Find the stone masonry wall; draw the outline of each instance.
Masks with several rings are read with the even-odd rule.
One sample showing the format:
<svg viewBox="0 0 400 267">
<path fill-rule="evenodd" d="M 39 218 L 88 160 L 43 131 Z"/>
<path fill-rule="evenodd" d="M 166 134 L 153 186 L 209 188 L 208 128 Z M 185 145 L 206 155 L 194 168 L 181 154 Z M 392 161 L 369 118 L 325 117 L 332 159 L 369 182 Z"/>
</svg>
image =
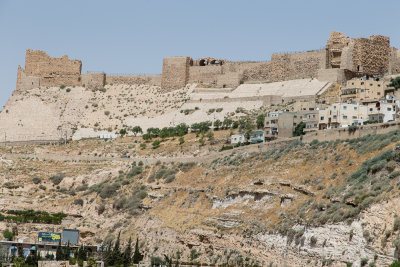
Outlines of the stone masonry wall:
<svg viewBox="0 0 400 267">
<path fill-rule="evenodd" d="M 161 86 L 161 75 L 106 75 L 106 76 L 105 80 L 106 84 L 118 84 L 137 85 L 144 84 L 148 85 L 157 86 Z"/>
<path fill-rule="evenodd" d="M 27 76 L 24 70 L 19 66 L 18 65 L 17 80 L 16 89 L 17 91 L 22 90 L 28 90 L 34 88 L 40 87 L 40 79 L 39 77 Z"/>
<path fill-rule="evenodd" d="M 354 71 L 360 73 L 372 75 L 382 74 L 388 72 L 389 68 L 390 52 L 390 38 L 383 36 L 371 36 L 370 39 L 363 38 L 359 38 L 355 39 L 354 49 L 353 54 L 353 63 Z"/>
<path fill-rule="evenodd" d="M 325 56 L 326 54 L 324 50 L 315 51 L 290 54 L 273 54 L 271 57 L 271 61 L 269 65 L 269 81 L 274 82 L 279 81 L 308 78 L 311 77 L 316 77 L 318 74 L 318 70 L 324 67 L 325 63 Z"/>
<path fill-rule="evenodd" d="M 105 85 L 106 79 L 106 75 L 103 73 L 87 73 L 81 75 L 81 83 L 85 88 L 90 89 L 103 88 Z"/>
<path fill-rule="evenodd" d="M 400 72 L 400 50 L 396 49 L 397 48 L 392 47 L 391 60 L 390 65 L 391 69 L 390 70 L 390 74 L 399 74 Z"/>
<path fill-rule="evenodd" d="M 60 58 L 56 58 L 48 56 L 44 51 L 36 50 L 26 50 L 25 67 L 25 72 L 27 76 L 40 77 L 40 86 L 55 86 L 66 85 L 71 86 L 76 85 L 76 86 L 80 85 L 80 76 L 81 72 L 82 64 L 80 60 L 70 60 L 66 55 Z"/>
<path fill-rule="evenodd" d="M 189 73 L 190 57 L 170 57 L 163 59 L 163 64 L 162 73 L 161 86 L 164 91 L 170 91 L 185 87 L 189 80 Z"/>
</svg>

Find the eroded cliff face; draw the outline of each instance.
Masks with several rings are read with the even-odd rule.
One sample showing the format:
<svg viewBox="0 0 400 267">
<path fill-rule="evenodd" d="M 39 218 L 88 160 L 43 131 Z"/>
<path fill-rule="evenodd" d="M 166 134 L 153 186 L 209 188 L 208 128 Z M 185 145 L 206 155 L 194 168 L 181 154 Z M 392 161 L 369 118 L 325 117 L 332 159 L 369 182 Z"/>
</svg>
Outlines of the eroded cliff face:
<svg viewBox="0 0 400 267">
<path fill-rule="evenodd" d="M 179 145 L 178 140 L 166 139 L 159 148 L 140 148 L 141 138 L 132 137 L 106 141 L 96 140 L 83 140 L 55 146 L 33 145 L 0 147 L 0 177 L 2 186 L 1 211 L 29 209 L 68 213 L 61 225 L 51 224 L 0 222 L 0 230 L 17 226 L 19 239 L 35 240 L 38 231 L 59 231 L 66 227 L 80 229 L 82 243 L 99 244 L 115 239 L 119 231 L 124 244 L 129 237 L 138 237 L 147 262 L 151 256 L 175 255 L 177 251 L 182 252 L 181 261 L 214 264 L 225 263 L 270 266 L 345 266 L 349 262 L 358 267 L 364 258 L 378 266 L 386 266 L 398 255 L 396 250 L 400 227 L 400 220 L 396 217 L 400 212 L 398 185 L 400 181 L 397 144 L 400 135 L 396 131 L 384 135 L 344 141 L 304 144 L 298 141 L 256 145 L 220 152 L 212 148 L 224 145 L 228 132 L 218 131 L 213 141 L 207 141 L 204 146 L 199 146 L 199 138 L 192 134 L 186 135 L 184 144 Z M 175 150 L 185 151 L 185 157 L 176 157 Z M 124 153 L 134 155 L 130 158 L 120 158 Z M 361 169 L 360 175 L 353 174 Z"/>
</svg>

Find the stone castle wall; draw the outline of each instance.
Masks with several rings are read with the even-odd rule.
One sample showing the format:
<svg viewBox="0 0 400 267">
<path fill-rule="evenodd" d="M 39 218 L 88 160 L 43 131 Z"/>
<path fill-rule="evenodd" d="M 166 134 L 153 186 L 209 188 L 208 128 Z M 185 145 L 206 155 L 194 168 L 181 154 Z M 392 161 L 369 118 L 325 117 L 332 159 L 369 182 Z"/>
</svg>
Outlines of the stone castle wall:
<svg viewBox="0 0 400 267">
<path fill-rule="evenodd" d="M 60 58 L 56 58 L 48 56 L 45 52 L 38 50 L 26 50 L 25 67 L 26 76 L 40 77 L 40 86 L 57 86 L 64 85 L 71 86 L 76 85 L 76 86 L 80 85 L 80 76 L 81 72 L 82 64 L 80 60 L 70 60 L 67 55 Z"/>
<path fill-rule="evenodd" d="M 157 86 L 161 86 L 161 75 L 106 75 L 105 79 L 105 83 L 108 84 L 118 84 L 137 85 L 144 84 L 148 85 Z"/>
<path fill-rule="evenodd" d="M 26 50 L 25 70 L 19 67 L 17 77 L 17 90 L 25 90 L 41 86 L 75 86 L 84 85 L 89 89 L 102 87 L 106 84 L 121 84 L 136 85 L 143 84 L 161 86 L 164 91 L 171 91 L 184 87 L 189 83 L 199 83 L 221 88 L 228 88 L 237 87 L 240 83 L 271 82 L 317 77 L 321 80 L 326 81 L 340 82 L 350 77 L 365 75 L 372 75 L 388 73 L 400 73 L 400 54 L 398 50 L 390 47 L 390 38 L 383 36 L 372 36 L 368 38 L 351 39 L 342 33 L 332 32 L 325 48 L 321 50 L 289 54 L 272 54 L 270 62 L 234 62 L 207 57 L 195 60 L 189 57 L 171 57 L 163 59 L 162 75 L 108 75 L 99 73 L 81 74 L 82 64 L 80 60 L 71 60 L 66 56 L 55 58 L 48 56 L 45 52 L 37 50 Z"/>
<path fill-rule="evenodd" d="M 392 50 L 391 53 L 390 72 L 390 74 L 399 74 L 400 72 L 400 50 L 397 49 L 393 47 L 390 49 Z"/>
<path fill-rule="evenodd" d="M 163 59 L 163 65 L 162 72 L 161 87 L 166 91 L 170 91 L 184 87 L 185 87 L 189 80 L 189 67 L 191 59 L 188 57 L 171 57 Z"/>
<path fill-rule="evenodd" d="M 269 73 L 268 77 L 271 82 L 288 80 L 308 78 L 311 77 L 317 77 L 319 69 L 323 68 L 326 64 L 325 59 L 326 54 L 324 50 L 315 51 L 290 54 L 276 54 L 272 55 L 270 64 L 269 65 Z"/>
<path fill-rule="evenodd" d="M 105 84 L 106 80 L 106 76 L 105 73 L 87 73 L 81 75 L 81 84 L 88 89 L 92 89 L 103 88 Z"/>
<path fill-rule="evenodd" d="M 359 38 L 355 39 L 353 55 L 353 71 L 360 73 L 372 75 L 380 74 L 388 72 L 389 68 L 390 52 L 390 38 L 383 36 L 371 36 L 370 39 L 364 38 Z"/>
</svg>

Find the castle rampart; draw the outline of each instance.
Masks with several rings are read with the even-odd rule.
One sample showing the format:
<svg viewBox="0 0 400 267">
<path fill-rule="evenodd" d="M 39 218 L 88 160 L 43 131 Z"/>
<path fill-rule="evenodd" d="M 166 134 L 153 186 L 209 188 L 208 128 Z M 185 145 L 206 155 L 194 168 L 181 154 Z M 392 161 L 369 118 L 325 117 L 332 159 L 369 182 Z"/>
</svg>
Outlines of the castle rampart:
<svg viewBox="0 0 400 267">
<path fill-rule="evenodd" d="M 45 52 L 37 50 L 26 50 L 25 71 L 19 66 L 17 78 L 17 90 L 25 90 L 41 86 L 72 86 L 84 85 L 89 89 L 102 87 L 106 84 L 122 84 L 135 85 L 144 84 L 156 86 L 161 86 L 163 90 L 167 92 L 181 88 L 190 83 L 198 83 L 207 85 L 211 87 L 228 88 L 237 87 L 240 83 L 271 82 L 316 77 L 322 81 L 341 82 L 356 76 L 400 73 L 400 54 L 398 50 L 390 47 L 390 38 L 383 36 L 372 36 L 368 38 L 360 38 L 352 39 L 339 32 L 332 32 L 324 49 L 290 54 L 289 53 L 273 54 L 270 61 L 258 62 L 234 62 L 222 59 L 207 57 L 193 60 L 189 57 L 169 57 L 163 59 L 162 75 L 107 75 L 103 73 L 90 73 L 81 75 L 82 64 L 80 60 L 71 60 L 66 56 L 55 58 L 48 56 Z"/>
</svg>

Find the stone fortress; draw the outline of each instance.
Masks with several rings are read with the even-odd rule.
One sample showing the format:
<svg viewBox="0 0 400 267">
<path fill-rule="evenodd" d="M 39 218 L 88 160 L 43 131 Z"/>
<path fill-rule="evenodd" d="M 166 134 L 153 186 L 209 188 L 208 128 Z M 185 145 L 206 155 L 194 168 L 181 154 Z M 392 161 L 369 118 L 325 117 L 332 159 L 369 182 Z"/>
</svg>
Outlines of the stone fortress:
<svg viewBox="0 0 400 267">
<path fill-rule="evenodd" d="M 104 87 L 105 84 L 127 84 L 132 85 L 145 84 L 159 86 L 165 91 L 172 91 L 193 83 L 202 84 L 218 88 L 234 88 L 243 83 L 258 83 L 273 82 L 309 78 L 317 78 L 321 81 L 341 82 L 357 76 L 384 74 L 395 74 L 400 72 L 400 51 L 390 45 L 390 38 L 383 36 L 372 36 L 368 39 L 364 38 L 352 39 L 339 32 L 332 32 L 325 48 L 321 50 L 294 53 L 272 54 L 270 62 L 233 62 L 221 59 L 209 58 L 202 58 L 195 60 L 189 57 L 172 57 L 164 58 L 162 71 L 162 75 L 107 75 L 103 73 L 81 73 L 82 65 L 81 60 L 71 60 L 66 56 L 55 58 L 48 56 L 45 52 L 36 50 L 26 50 L 25 70 L 18 68 L 17 85 L 17 90 L 26 90 L 43 86 L 84 86 L 89 89 Z"/>
<path fill-rule="evenodd" d="M 162 75 L 110 75 L 103 73 L 82 73 L 82 61 L 72 60 L 66 56 L 54 58 L 39 50 L 26 50 L 25 69 L 19 66 L 18 70 L 16 90 L 0 113 L 0 142 L 42 140 L 57 140 L 65 136 L 75 139 L 97 137 L 102 134 L 113 134 L 123 127 L 141 126 L 145 130 L 150 127 L 169 127 L 184 122 L 190 124 L 197 122 L 221 120 L 236 113 L 237 109 L 254 110 L 273 105 L 314 100 L 336 84 L 364 75 L 391 74 L 400 73 L 400 51 L 390 45 L 389 37 L 379 36 L 352 39 L 339 32 L 332 32 L 324 49 L 297 53 L 272 54 L 270 61 L 260 62 L 236 62 L 208 57 L 197 59 L 186 57 L 169 57 L 163 59 Z M 220 108 L 224 109 L 220 112 L 209 112 Z"/>
</svg>

